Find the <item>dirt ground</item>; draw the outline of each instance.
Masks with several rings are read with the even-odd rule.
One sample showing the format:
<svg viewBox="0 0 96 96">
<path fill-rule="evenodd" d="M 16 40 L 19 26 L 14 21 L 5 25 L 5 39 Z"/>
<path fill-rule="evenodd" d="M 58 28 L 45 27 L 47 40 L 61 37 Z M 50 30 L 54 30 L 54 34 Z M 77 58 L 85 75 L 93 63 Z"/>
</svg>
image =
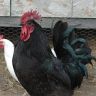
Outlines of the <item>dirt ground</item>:
<svg viewBox="0 0 96 96">
<path fill-rule="evenodd" d="M 4 51 L 0 49 L 0 96 L 28 96 L 30 95 L 26 94 L 25 90 L 19 85 L 19 83 L 14 80 L 13 81 L 13 77 L 12 79 L 8 72 L 6 66 L 4 59 L 3 52 Z M 90 66 L 88 66 L 89 76 L 90 77 L 86 80 L 85 78 L 80 89 L 76 89 L 76 90 L 74 94 L 74 96 L 96 96 L 96 66 L 93 67 L 93 68 Z"/>
</svg>

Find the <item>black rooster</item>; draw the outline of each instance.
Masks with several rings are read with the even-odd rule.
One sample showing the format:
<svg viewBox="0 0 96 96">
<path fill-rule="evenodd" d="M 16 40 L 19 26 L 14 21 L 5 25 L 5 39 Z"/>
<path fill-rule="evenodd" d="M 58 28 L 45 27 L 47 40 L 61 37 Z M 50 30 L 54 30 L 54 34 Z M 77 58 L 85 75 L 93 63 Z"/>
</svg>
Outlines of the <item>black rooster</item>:
<svg viewBox="0 0 96 96">
<path fill-rule="evenodd" d="M 54 57 L 52 53 L 48 44 L 48 42 L 47 38 L 43 32 L 41 26 L 37 23 L 34 21 L 36 20 L 40 17 L 37 12 L 38 11 L 31 11 L 24 14 L 21 19 L 22 27 L 21 29 L 20 40 L 17 45 L 14 52 L 13 61 L 13 65 L 14 69 L 19 81 L 21 84 L 27 91 L 31 96 L 54 96 L 52 95 L 59 96 L 72 96 L 73 93 L 71 89 L 71 82 L 69 76 L 68 76 L 63 68 L 63 65 L 61 61 Z"/>
<path fill-rule="evenodd" d="M 81 84 L 84 76 L 88 77 L 88 74 L 87 69 L 85 65 L 89 63 L 93 64 L 91 62 L 92 59 L 96 59 L 95 58 L 91 56 L 91 50 L 88 45 L 85 39 L 81 38 L 78 38 L 76 37 L 74 28 L 70 26 L 68 26 L 67 22 L 58 21 L 55 25 L 53 29 L 53 43 L 54 49 L 56 53 L 58 59 L 59 58 L 61 60 L 62 60 L 64 67 L 64 68 L 66 72 L 69 76 L 71 80 L 72 89 L 77 88 L 75 87 L 80 87 Z"/>
</svg>

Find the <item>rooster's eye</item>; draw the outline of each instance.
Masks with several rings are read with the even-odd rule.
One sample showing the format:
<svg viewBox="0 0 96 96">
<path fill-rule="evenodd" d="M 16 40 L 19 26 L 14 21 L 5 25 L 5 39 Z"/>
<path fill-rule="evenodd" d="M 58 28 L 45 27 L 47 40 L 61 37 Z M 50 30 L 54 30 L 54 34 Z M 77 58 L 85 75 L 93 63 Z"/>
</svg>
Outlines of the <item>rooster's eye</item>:
<svg viewBox="0 0 96 96">
<path fill-rule="evenodd" d="M 33 23 L 29 22 L 26 24 L 30 25 Z"/>
<path fill-rule="evenodd" d="M 35 25 L 34 24 L 33 20 L 29 20 L 28 22 L 27 20 L 27 25 L 31 26 Z"/>
</svg>

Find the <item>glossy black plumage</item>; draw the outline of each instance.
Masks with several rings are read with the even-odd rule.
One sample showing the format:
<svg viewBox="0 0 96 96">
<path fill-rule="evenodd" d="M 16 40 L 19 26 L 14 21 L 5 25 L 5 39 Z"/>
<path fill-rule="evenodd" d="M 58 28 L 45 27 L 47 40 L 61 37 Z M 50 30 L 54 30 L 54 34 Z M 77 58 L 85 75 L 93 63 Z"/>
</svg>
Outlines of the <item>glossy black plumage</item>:
<svg viewBox="0 0 96 96">
<path fill-rule="evenodd" d="M 33 33 L 31 35 L 29 40 L 25 42 L 20 40 L 17 45 L 14 52 L 13 60 L 13 64 L 15 72 L 21 84 L 27 91 L 31 96 L 54 96 L 52 95 L 59 96 L 72 96 L 71 83 L 69 76 L 66 74 L 64 68 L 63 70 L 63 65 L 61 61 L 54 57 L 52 53 L 51 52 L 50 48 L 48 44 L 47 38 L 42 31 L 42 28 L 33 20 L 29 22 L 32 23 L 35 25 L 35 29 Z M 62 93 L 61 95 L 59 94 Z"/>
<path fill-rule="evenodd" d="M 62 60 L 64 66 L 64 70 L 66 70 L 66 72 L 69 76 L 71 80 L 72 89 L 77 88 L 75 87 L 80 87 L 81 84 L 83 79 L 83 76 L 87 75 L 86 68 L 85 64 L 84 66 L 78 61 L 81 60 L 81 58 L 78 60 L 79 56 L 77 59 L 77 55 L 78 53 L 81 57 L 80 53 L 82 51 L 78 51 L 77 53 L 78 46 L 77 48 L 74 47 L 76 47 L 75 43 L 76 45 L 77 41 L 80 41 L 81 43 L 82 39 L 80 37 L 79 39 L 81 40 L 78 40 L 78 38 L 76 38 L 74 30 L 74 28 L 70 26 L 68 26 L 67 22 L 58 21 L 55 25 L 53 29 L 53 43 L 54 49 L 58 58 L 61 60 Z M 83 54 L 84 56 L 84 51 Z M 72 42 L 73 41 L 75 42 Z"/>
</svg>

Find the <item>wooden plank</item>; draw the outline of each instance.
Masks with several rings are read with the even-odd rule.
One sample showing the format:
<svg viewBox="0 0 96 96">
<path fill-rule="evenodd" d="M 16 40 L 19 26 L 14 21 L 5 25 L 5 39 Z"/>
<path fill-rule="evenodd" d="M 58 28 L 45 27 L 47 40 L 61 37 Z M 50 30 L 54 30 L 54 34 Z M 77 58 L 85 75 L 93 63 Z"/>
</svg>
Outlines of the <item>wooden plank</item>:
<svg viewBox="0 0 96 96">
<path fill-rule="evenodd" d="M 77 28 L 91 28 L 96 29 L 96 19 L 91 18 L 87 19 L 89 18 L 85 19 L 87 18 L 58 18 L 52 17 L 54 18 L 41 18 L 43 19 L 38 22 L 42 27 L 49 28 L 53 27 L 55 23 L 59 20 L 61 20 L 65 21 L 69 23 L 69 25 L 75 26 Z M 20 17 L 0 17 L 0 26 L 15 27 L 20 27 Z M 52 27 L 52 23 L 53 21 L 53 25 Z"/>
</svg>

